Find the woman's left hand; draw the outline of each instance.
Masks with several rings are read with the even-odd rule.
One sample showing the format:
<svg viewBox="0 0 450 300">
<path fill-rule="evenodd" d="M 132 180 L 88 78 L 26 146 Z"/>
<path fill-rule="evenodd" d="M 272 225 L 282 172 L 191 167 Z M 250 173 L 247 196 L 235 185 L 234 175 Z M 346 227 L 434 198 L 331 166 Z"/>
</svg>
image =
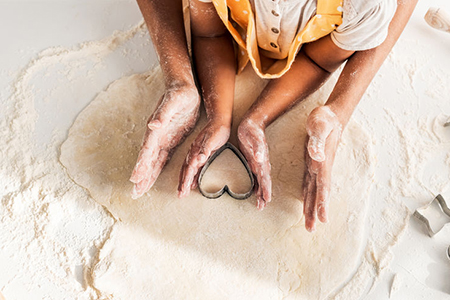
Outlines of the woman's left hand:
<svg viewBox="0 0 450 300">
<path fill-rule="evenodd" d="M 303 189 L 303 212 L 305 216 L 305 226 L 307 230 L 311 232 L 315 231 L 316 217 L 323 223 L 329 222 L 328 221 L 329 194 L 331 183 L 331 173 L 336 151 L 340 140 L 342 130 L 342 126 L 336 114 L 327 106 L 321 106 L 314 109 L 310 114 L 307 120 L 306 126 L 307 136 L 305 146 L 305 160 L 306 166 L 304 174 Z"/>
</svg>

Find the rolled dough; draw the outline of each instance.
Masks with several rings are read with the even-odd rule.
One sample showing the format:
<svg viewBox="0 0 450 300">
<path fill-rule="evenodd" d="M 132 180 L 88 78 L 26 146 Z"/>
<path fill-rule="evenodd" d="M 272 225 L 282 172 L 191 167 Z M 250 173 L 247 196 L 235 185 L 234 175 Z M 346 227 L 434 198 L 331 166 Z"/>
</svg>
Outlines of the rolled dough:
<svg viewBox="0 0 450 300">
<path fill-rule="evenodd" d="M 79 114 L 61 148 L 60 160 L 73 180 L 88 190 L 93 199 L 106 207 L 117 220 L 109 238 L 101 250 L 97 262 L 86 276 L 102 296 L 114 299 L 321 299 L 328 297 L 350 279 L 358 266 L 365 243 L 364 228 L 368 196 L 373 174 L 369 138 L 365 131 L 351 120 L 344 133 L 338 151 L 333 171 L 329 224 L 319 224 L 315 233 L 311 234 L 305 230 L 302 215 L 301 189 L 304 165 L 303 156 L 305 133 L 304 125 L 308 113 L 326 98 L 331 88 L 330 83 L 282 117 L 267 130 L 273 179 L 273 200 L 262 213 L 256 209 L 254 196 L 244 201 L 233 200 L 226 195 L 214 200 L 204 198 L 198 191 L 193 191 L 187 199 L 177 199 L 176 192 L 180 168 L 191 143 L 206 121 L 203 114 L 195 130 L 176 151 L 150 192 L 137 200 L 130 199 L 132 185 L 128 180 L 137 157 L 148 116 L 153 110 L 164 89 L 162 74 L 158 68 L 149 73 L 134 75 L 117 80 L 101 93 Z M 237 79 L 236 85 L 233 134 L 243 114 L 255 99 L 266 83 L 254 74 L 251 68 L 247 68 Z"/>
</svg>

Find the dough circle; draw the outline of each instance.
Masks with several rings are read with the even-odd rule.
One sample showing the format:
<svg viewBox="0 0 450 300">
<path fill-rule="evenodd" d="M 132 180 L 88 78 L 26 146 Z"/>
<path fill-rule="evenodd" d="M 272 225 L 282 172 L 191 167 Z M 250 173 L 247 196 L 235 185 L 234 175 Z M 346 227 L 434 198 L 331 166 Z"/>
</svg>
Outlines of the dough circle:
<svg viewBox="0 0 450 300">
<path fill-rule="evenodd" d="M 147 120 L 165 89 L 160 69 L 157 68 L 149 73 L 134 75 L 117 80 L 95 98 L 78 116 L 61 148 L 60 160 L 73 180 L 88 190 L 93 199 L 107 208 L 118 221 L 100 252 L 97 262 L 88 275 L 93 286 L 105 297 L 119 299 L 325 299 L 350 279 L 358 266 L 365 243 L 364 228 L 368 196 L 373 174 L 368 134 L 352 120 L 345 130 L 338 151 L 333 171 L 329 224 L 319 224 L 315 233 L 311 234 L 305 230 L 300 197 L 304 165 L 303 154 L 305 135 L 304 123 L 309 112 L 327 97 L 331 84 L 327 85 L 279 119 L 267 129 L 273 180 L 273 200 L 263 212 L 256 210 L 254 195 L 245 201 L 237 201 L 226 195 L 214 200 L 203 198 L 198 191 L 193 191 L 187 199 L 177 199 L 176 192 L 180 167 L 191 143 L 205 123 L 205 115 L 201 116 L 195 130 L 176 151 L 150 192 L 136 201 L 130 198 L 131 184 L 128 180 L 137 157 Z M 255 75 L 250 67 L 237 77 L 233 124 L 234 128 L 266 83 Z"/>
</svg>

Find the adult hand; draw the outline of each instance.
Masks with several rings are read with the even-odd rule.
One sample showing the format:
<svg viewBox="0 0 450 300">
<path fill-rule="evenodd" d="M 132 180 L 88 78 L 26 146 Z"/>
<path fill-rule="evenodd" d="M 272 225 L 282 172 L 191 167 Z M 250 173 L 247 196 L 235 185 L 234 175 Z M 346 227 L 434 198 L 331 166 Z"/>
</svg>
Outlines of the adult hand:
<svg viewBox="0 0 450 300">
<path fill-rule="evenodd" d="M 303 212 L 305 216 L 305 228 L 312 233 L 315 229 L 316 215 L 322 223 L 328 222 L 328 216 L 329 194 L 331 182 L 331 173 L 337 147 L 340 140 L 342 130 L 342 126 L 336 114 L 327 106 L 322 106 L 314 109 L 310 114 L 307 120 L 306 127 L 307 134 L 305 154 L 306 167 L 304 175 L 303 188 Z"/>
<path fill-rule="evenodd" d="M 198 177 L 202 168 L 205 164 L 211 155 L 228 141 L 230 134 L 230 124 L 225 124 L 217 120 L 210 120 L 197 137 L 191 146 L 181 170 L 179 181 L 178 192 L 178 197 L 184 197 L 188 195 L 191 189 L 195 189 L 198 184 Z"/>
<path fill-rule="evenodd" d="M 196 88 L 184 86 L 168 89 L 162 97 L 158 107 L 149 119 L 142 147 L 139 154 L 136 164 L 131 176 L 130 181 L 135 183 L 131 194 L 133 199 L 139 198 L 152 187 L 175 147 L 188 135 L 195 125 L 199 115 L 200 98 Z"/>
<path fill-rule="evenodd" d="M 238 140 L 240 149 L 246 158 L 252 172 L 256 178 L 255 183 L 255 191 L 257 199 L 257 208 L 262 211 L 271 200 L 272 185 L 270 173 L 271 169 L 268 147 L 265 136 L 263 127 L 251 119 L 244 119 L 238 127 Z"/>
</svg>

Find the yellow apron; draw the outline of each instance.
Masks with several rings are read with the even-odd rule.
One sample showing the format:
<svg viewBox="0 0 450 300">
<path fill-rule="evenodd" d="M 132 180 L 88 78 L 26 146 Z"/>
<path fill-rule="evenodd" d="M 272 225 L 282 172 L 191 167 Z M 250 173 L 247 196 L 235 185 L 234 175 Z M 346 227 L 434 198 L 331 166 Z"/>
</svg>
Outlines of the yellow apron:
<svg viewBox="0 0 450 300">
<path fill-rule="evenodd" d="M 293 41 L 290 47 L 287 58 L 278 60 L 269 66 L 263 65 L 261 61 L 257 41 L 254 15 L 249 0 L 212 0 L 213 3 L 219 16 L 238 45 L 239 51 L 237 51 L 238 65 L 238 73 L 242 72 L 249 60 L 257 74 L 262 78 L 279 78 L 289 70 L 302 44 L 319 39 L 329 34 L 338 26 L 342 23 L 342 0 L 317 0 L 317 10 L 316 14 L 307 24 L 304 29 L 299 32 Z M 237 24 L 236 29 L 233 25 L 231 21 L 233 21 Z M 229 17 L 228 8 L 230 12 Z"/>
</svg>

